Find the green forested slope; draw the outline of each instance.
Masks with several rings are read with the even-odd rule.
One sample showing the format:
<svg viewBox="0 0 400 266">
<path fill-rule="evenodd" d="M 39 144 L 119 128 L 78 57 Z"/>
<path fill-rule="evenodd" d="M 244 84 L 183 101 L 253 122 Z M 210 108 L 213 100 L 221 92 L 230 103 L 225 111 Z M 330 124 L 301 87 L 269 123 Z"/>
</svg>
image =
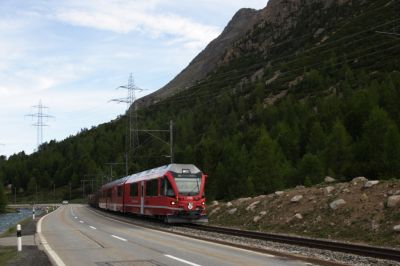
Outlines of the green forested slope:
<svg viewBox="0 0 400 266">
<path fill-rule="evenodd" d="M 400 19 L 396 14 L 396 1 L 352 1 L 351 5 L 335 6 L 325 9 L 322 4 L 314 4 L 301 9 L 297 23 L 284 32 L 276 25 L 263 24 L 256 27 L 234 45 L 235 55 L 222 63 L 219 69 L 190 89 L 163 101 L 138 110 L 138 127 L 144 129 L 167 129 L 169 120 L 173 120 L 175 124 L 175 162 L 194 163 L 208 174 L 207 195 L 209 199 L 228 199 L 241 196 L 266 193 L 286 187 L 301 184 L 309 185 L 320 182 L 325 175 L 348 180 L 355 176 L 363 175 L 371 179 L 400 178 L 400 67 L 400 36 L 378 32 L 400 32 Z M 0 175 L 6 183 L 16 184 L 28 193 L 33 193 L 36 183 L 43 189 L 51 188 L 53 181 L 57 187 L 72 183 L 73 188 L 79 188 L 81 179 L 96 178 L 98 186 L 111 169 L 107 162 L 124 162 L 127 118 L 123 116 L 114 121 L 82 132 L 61 142 L 53 141 L 41 146 L 40 151 L 28 156 L 20 153 L 0 162 Z M 139 132 L 140 146 L 129 155 L 129 173 L 158 166 L 170 162 L 164 155 L 169 154 L 169 148 L 161 142 L 145 133 Z M 125 174 L 124 165 L 114 165 L 115 177 Z M 266 39 L 272 39 L 267 45 L 263 44 Z"/>
</svg>

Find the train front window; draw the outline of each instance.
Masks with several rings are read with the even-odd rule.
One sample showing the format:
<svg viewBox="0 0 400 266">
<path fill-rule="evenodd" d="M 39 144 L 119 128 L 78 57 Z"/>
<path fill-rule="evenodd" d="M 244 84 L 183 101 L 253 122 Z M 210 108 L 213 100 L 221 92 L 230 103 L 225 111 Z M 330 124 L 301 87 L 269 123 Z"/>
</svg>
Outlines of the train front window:
<svg viewBox="0 0 400 266">
<path fill-rule="evenodd" d="M 201 173 L 195 174 L 190 174 L 186 173 L 180 174 L 174 173 L 174 179 L 180 195 L 192 196 L 197 195 L 198 195 L 200 191 L 201 179 Z"/>
</svg>

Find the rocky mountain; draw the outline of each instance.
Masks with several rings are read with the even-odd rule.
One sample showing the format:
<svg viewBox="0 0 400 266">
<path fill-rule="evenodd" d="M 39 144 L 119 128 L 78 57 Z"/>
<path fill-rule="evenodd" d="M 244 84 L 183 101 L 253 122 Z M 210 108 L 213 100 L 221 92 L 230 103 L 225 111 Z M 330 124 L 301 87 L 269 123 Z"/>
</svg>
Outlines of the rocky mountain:
<svg viewBox="0 0 400 266">
<path fill-rule="evenodd" d="M 215 71 L 219 67 L 226 65 L 234 58 L 242 58 L 242 51 L 257 50 L 261 51 L 266 59 L 268 58 L 270 47 L 275 45 L 277 40 L 281 39 L 287 35 L 299 22 L 301 16 L 306 12 L 310 15 L 319 16 L 322 10 L 313 8 L 314 12 L 308 11 L 312 7 L 321 6 L 324 11 L 335 5 L 340 6 L 346 4 L 352 0 L 295 0 L 291 1 L 283 0 L 269 0 L 267 5 L 264 9 L 258 10 L 245 8 L 240 10 L 235 14 L 222 33 L 214 40 L 198 55 L 194 58 L 188 66 L 166 85 L 157 91 L 138 100 L 137 103 L 140 106 L 147 106 L 160 101 L 179 92 L 186 90 L 203 79 L 209 74 Z M 262 36 L 263 40 L 256 40 L 252 39 L 252 35 L 268 27 L 267 33 Z M 314 36 L 319 36 L 326 31 L 322 28 L 316 28 Z"/>
<path fill-rule="evenodd" d="M 138 100 L 137 103 L 140 105 L 149 105 L 152 103 L 157 102 L 188 88 L 200 80 L 204 78 L 217 67 L 217 65 L 227 48 L 240 38 L 256 24 L 261 20 L 261 13 L 253 9 L 245 8 L 240 10 L 236 13 L 220 35 L 208 45 L 200 54 L 195 57 L 187 67 L 166 85 L 159 90 Z"/>
</svg>

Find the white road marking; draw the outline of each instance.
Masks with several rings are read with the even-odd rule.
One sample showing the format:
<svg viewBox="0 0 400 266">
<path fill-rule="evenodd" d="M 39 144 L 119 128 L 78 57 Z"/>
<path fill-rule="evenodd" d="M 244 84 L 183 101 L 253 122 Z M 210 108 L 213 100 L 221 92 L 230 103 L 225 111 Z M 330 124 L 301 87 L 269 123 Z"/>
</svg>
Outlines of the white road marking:
<svg viewBox="0 0 400 266">
<path fill-rule="evenodd" d="M 84 221 L 80 220 L 80 223 L 84 223 Z"/>
<path fill-rule="evenodd" d="M 79 218 L 75 216 L 74 218 L 76 219 Z"/>
<path fill-rule="evenodd" d="M 89 226 L 90 228 L 96 230 L 94 229 L 98 229 L 97 228 L 93 226 Z"/>
<path fill-rule="evenodd" d="M 113 237 L 122 241 L 125 241 L 126 243 L 127 240 L 123 238 L 113 235 L 110 235 Z"/>
<path fill-rule="evenodd" d="M 189 265 L 196 266 L 201 266 L 201 265 L 193 263 L 189 261 L 175 257 L 171 255 L 165 254 L 163 255 L 165 256 L 172 259 L 176 260 Z"/>
</svg>

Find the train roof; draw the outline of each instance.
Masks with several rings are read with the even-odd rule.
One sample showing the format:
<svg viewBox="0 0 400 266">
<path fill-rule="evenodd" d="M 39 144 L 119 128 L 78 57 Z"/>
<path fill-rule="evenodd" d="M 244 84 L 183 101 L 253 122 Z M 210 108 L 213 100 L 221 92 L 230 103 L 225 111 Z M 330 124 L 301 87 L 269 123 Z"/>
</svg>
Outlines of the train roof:
<svg viewBox="0 0 400 266">
<path fill-rule="evenodd" d="M 148 180 L 160 177 L 169 172 L 181 173 L 186 172 L 194 174 L 202 172 L 194 165 L 192 164 L 170 164 L 166 165 L 136 173 L 113 181 L 102 186 L 103 189 L 106 189 L 115 186 L 121 185 L 125 183 L 132 183 L 144 180 Z"/>
<path fill-rule="evenodd" d="M 140 181 L 144 180 L 148 180 L 163 176 L 165 174 L 168 172 L 182 173 L 186 171 L 193 174 L 202 172 L 194 165 L 192 164 L 168 164 L 170 165 L 166 165 L 141 172 L 129 176 L 125 183 L 131 183 Z"/>
</svg>

